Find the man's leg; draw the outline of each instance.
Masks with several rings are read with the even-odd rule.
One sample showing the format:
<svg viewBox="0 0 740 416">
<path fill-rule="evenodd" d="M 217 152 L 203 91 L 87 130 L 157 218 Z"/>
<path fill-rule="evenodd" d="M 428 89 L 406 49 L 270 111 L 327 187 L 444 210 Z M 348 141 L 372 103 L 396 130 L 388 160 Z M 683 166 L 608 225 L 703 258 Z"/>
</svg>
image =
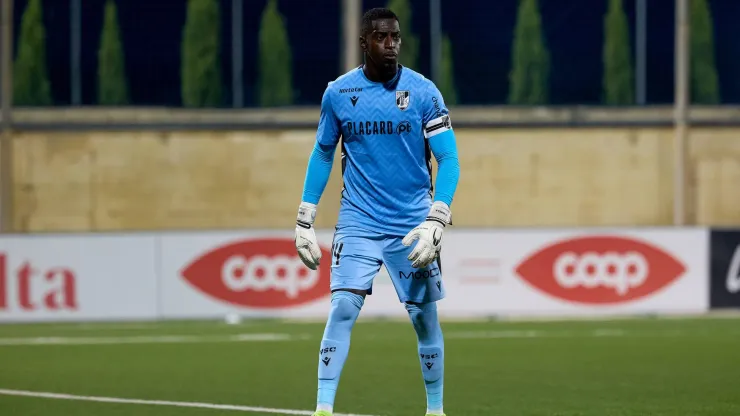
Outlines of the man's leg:
<svg viewBox="0 0 740 416">
<path fill-rule="evenodd" d="M 441 275 L 441 263 L 438 259 L 427 267 L 420 269 L 413 269 L 407 258 L 413 247 L 403 246 L 400 238 L 389 238 L 384 248 L 384 260 L 400 301 L 404 303 L 417 335 L 418 351 L 427 397 L 427 414 L 436 415 L 443 415 L 444 344 L 440 323 L 438 319 L 436 301 L 443 299 L 446 294 Z"/>
<path fill-rule="evenodd" d="M 444 342 L 441 327 L 438 320 L 436 303 L 432 302 L 423 304 L 411 303 L 405 304 L 408 313 L 417 335 L 418 350 L 427 397 L 427 415 L 443 415 L 443 386 L 444 364 Z"/>
<path fill-rule="evenodd" d="M 371 294 L 372 282 L 381 265 L 381 247 L 377 238 L 371 233 L 352 228 L 337 230 L 333 241 L 332 256 L 327 265 L 323 263 L 321 267 L 331 266 L 331 307 L 320 346 L 318 366 L 318 384 L 316 416 L 331 416 L 342 370 L 349 353 L 351 332 L 355 322 L 359 316 L 366 295 Z"/>
<path fill-rule="evenodd" d="M 331 300 L 331 308 L 322 339 L 320 348 L 318 370 L 317 411 L 332 412 L 335 398 L 341 373 L 349 352 L 351 332 L 355 322 L 358 317 L 364 302 L 365 295 L 364 291 L 337 290 L 332 293 Z"/>
</svg>

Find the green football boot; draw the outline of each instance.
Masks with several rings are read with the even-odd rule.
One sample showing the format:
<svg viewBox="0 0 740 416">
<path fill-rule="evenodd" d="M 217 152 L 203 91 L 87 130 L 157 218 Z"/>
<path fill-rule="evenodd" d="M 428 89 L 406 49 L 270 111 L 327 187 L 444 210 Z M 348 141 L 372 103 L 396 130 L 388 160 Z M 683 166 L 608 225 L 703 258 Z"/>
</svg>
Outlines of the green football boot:
<svg viewBox="0 0 740 416">
<path fill-rule="evenodd" d="M 327 411 L 321 410 L 323 411 L 317 411 L 312 415 L 315 416 L 332 416 L 332 413 Z"/>
</svg>

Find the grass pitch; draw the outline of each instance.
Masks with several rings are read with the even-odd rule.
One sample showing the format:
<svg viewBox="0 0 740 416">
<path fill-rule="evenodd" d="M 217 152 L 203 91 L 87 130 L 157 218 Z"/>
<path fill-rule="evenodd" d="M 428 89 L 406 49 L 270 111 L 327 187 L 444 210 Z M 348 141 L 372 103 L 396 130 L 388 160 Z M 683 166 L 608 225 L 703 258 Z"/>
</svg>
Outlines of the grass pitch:
<svg viewBox="0 0 740 416">
<path fill-rule="evenodd" d="M 450 416 L 740 416 L 740 319 L 703 318 L 699 319 L 631 319 L 606 321 L 536 322 L 442 322 L 446 340 L 445 386 L 445 411 Z M 310 413 L 315 405 L 317 354 L 324 324 L 292 323 L 273 321 L 248 321 L 235 326 L 217 322 L 197 322 L 0 325 L 0 389 L 126 399 L 157 400 L 260 407 L 266 411 L 229 410 L 126 403 L 106 403 L 0 394 L 0 416 L 49 416 L 128 415 L 147 416 L 273 415 L 288 409 Z M 425 398 L 413 329 L 408 322 L 371 321 L 360 319 L 353 333 L 350 355 L 344 370 L 335 406 L 336 412 L 383 416 L 424 416 Z"/>
</svg>

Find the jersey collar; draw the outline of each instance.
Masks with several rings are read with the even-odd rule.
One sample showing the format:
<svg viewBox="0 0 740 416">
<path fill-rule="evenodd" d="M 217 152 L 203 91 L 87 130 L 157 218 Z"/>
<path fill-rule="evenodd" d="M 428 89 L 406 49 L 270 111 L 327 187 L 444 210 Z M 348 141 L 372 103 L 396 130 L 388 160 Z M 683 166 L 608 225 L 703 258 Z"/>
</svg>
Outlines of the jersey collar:
<svg viewBox="0 0 740 416">
<path fill-rule="evenodd" d="M 401 77 L 402 72 L 404 67 L 399 62 L 398 69 L 395 76 L 390 80 L 384 83 L 376 82 L 368 79 L 363 70 L 364 64 L 359 66 L 358 69 L 365 80 L 370 83 L 375 84 L 379 84 L 383 85 L 386 89 L 395 89 Z"/>
</svg>

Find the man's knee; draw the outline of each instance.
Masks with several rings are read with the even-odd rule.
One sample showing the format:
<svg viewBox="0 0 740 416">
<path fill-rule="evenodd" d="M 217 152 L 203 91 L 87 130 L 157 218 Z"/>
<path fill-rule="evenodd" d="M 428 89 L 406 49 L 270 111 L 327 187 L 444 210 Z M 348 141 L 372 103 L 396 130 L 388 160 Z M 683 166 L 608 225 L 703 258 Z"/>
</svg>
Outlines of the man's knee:
<svg viewBox="0 0 740 416">
<path fill-rule="evenodd" d="M 351 321 L 356 320 L 364 303 L 364 296 L 354 292 L 355 291 L 338 290 L 333 292 L 331 298 L 332 308 L 331 315 L 331 319 L 336 322 Z"/>
<path fill-rule="evenodd" d="M 437 320 L 437 307 L 435 302 L 423 303 L 406 302 L 405 307 L 409 314 L 412 324 L 418 331 L 423 329 L 436 322 Z"/>
<path fill-rule="evenodd" d="M 339 288 L 341 289 L 336 289 L 332 290 L 332 296 L 334 293 L 341 292 L 348 292 L 356 294 L 363 297 L 364 299 L 366 296 L 368 291 L 363 289 L 359 289 Z"/>
</svg>

